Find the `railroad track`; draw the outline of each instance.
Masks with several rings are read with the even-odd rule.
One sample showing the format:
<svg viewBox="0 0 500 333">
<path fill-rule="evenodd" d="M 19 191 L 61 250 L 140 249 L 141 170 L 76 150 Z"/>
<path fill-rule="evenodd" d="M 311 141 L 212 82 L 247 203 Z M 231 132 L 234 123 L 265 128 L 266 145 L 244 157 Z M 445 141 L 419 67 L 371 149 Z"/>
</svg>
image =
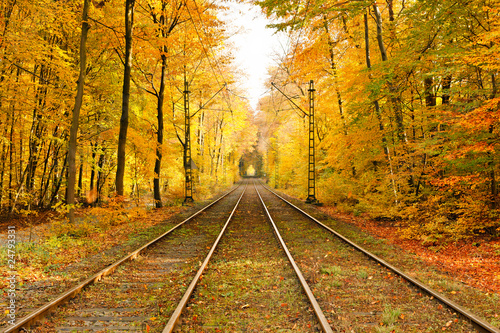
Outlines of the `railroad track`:
<svg viewBox="0 0 500 333">
<path fill-rule="evenodd" d="M 3 332 L 20 332 L 27 331 L 33 324 L 37 323 L 34 330 L 39 332 L 54 331 L 64 331 L 70 327 L 58 329 L 50 325 L 46 318 L 50 313 L 61 312 L 59 306 L 71 300 L 68 306 L 64 307 L 65 310 L 80 298 L 84 289 L 99 293 L 99 288 L 107 289 L 112 279 L 120 279 L 120 272 L 114 271 L 123 271 L 123 267 L 131 263 L 136 263 L 140 266 L 146 253 L 164 241 L 168 241 L 170 248 L 176 251 L 168 259 L 168 254 L 158 253 L 159 262 L 155 263 L 151 257 L 150 269 L 142 274 L 137 272 L 134 273 L 150 279 L 143 282 L 138 278 L 131 277 L 131 281 L 120 280 L 116 282 L 118 289 L 122 289 L 128 294 L 134 289 L 127 287 L 140 285 L 144 288 L 142 292 L 148 289 L 161 288 L 161 283 L 154 280 L 155 273 L 164 274 L 178 265 L 182 270 L 187 262 L 196 260 L 203 257 L 189 248 L 211 245 L 209 240 L 201 233 L 192 237 L 188 237 L 197 233 L 197 228 L 208 225 L 210 221 L 219 221 L 227 211 L 226 205 L 231 205 L 243 189 L 240 185 L 198 211 L 163 234 L 87 279 L 44 305 L 34 310 L 23 318 L 18 318 L 16 324 L 3 329 Z M 82 308 L 75 311 L 71 317 L 75 318 L 89 327 L 98 326 L 96 318 L 102 315 L 107 322 L 113 323 L 112 317 L 125 318 L 117 324 L 110 325 L 124 328 L 138 322 L 143 326 L 149 325 L 147 321 L 137 317 L 135 322 L 131 322 L 128 315 L 140 313 L 142 317 L 150 319 L 154 316 L 147 316 L 147 309 L 138 309 L 137 307 L 125 306 L 112 307 L 107 305 Z M 215 230 L 209 230 L 203 227 L 205 233 L 213 234 Z M 140 271 L 140 267 L 133 267 L 128 269 Z M 89 317 L 89 321 L 79 320 L 84 317 Z M 171 277 L 167 282 L 177 283 Z M 172 270 L 177 273 L 176 278 L 182 275 L 176 270 Z M 180 235 L 171 239 L 174 233 Z M 190 229 L 182 228 L 189 224 Z M 87 305 L 93 304 L 90 301 Z M 216 223 L 212 228 L 216 227 Z"/>
<path fill-rule="evenodd" d="M 336 331 L 349 332 L 353 330 L 380 326 L 380 322 L 397 331 L 410 332 L 432 331 L 483 332 L 500 332 L 500 330 L 449 299 L 348 239 L 267 187 L 260 184 L 265 190 L 262 196 L 277 224 L 283 231 L 283 238 L 295 246 L 292 253 L 296 254 L 297 260 L 320 301 L 331 322 L 336 322 Z M 318 232 L 317 227 L 321 228 L 323 232 Z"/>
<path fill-rule="evenodd" d="M 108 331 L 116 332 L 219 332 L 234 331 L 257 332 L 290 330 L 300 332 L 343 332 L 440 331 L 471 332 L 476 330 L 495 333 L 500 331 L 430 290 L 421 291 L 422 285 L 340 235 L 259 183 L 235 190 L 183 222 L 170 232 L 132 254 L 137 260 L 122 259 L 123 264 L 90 279 L 96 281 L 115 270 L 113 274 L 89 287 L 42 323 L 34 332 Z M 30 320 L 54 310 L 57 302 L 52 302 Z M 22 321 L 4 332 L 15 332 L 26 326 Z M 69 291 L 66 300 L 77 291 Z"/>
<path fill-rule="evenodd" d="M 333 332 L 330 326 L 305 280 L 295 264 L 288 264 L 294 260 L 286 256 L 281 246 L 287 251 L 284 243 L 278 242 L 279 232 L 271 226 L 265 211 L 259 200 L 258 193 L 255 187 L 250 185 L 241 200 L 239 208 L 235 210 L 232 219 L 228 219 L 226 232 L 217 249 L 215 244 L 212 248 L 212 253 L 208 256 L 164 329 L 163 333 L 172 332 L 176 329 L 183 332 L 273 332 L 293 330 L 299 332 Z M 209 267 L 204 271 L 206 265 L 211 258 Z M 197 279 L 203 274 L 203 280 Z"/>
</svg>

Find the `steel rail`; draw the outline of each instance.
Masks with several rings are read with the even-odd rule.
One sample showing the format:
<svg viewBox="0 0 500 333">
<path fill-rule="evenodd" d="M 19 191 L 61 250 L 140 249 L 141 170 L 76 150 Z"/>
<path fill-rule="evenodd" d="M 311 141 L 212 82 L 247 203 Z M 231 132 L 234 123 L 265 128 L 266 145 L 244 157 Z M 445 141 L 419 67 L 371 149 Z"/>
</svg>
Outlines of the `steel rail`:
<svg viewBox="0 0 500 333">
<path fill-rule="evenodd" d="M 200 267 L 183 296 L 181 300 L 173 313 L 170 318 L 162 332 L 163 333 L 171 333 L 174 329 L 176 325 L 194 290 L 198 282 L 221 239 L 235 212 L 248 186 L 248 183 L 244 189 L 222 229 L 217 238 L 213 244 L 207 256 Z"/>
<path fill-rule="evenodd" d="M 49 302 L 21 319 L 14 325 L 3 330 L 4 333 L 27 331 L 26 329 L 38 319 L 42 318 L 52 310 L 66 301 L 74 297 L 85 288 L 92 284 L 101 280 L 115 271 L 115 269 L 127 261 L 135 259 L 142 251 L 159 241 L 181 226 L 200 214 L 233 192 L 241 186 L 241 184 L 221 196 L 195 213 L 173 227 L 161 235 L 109 266 L 103 269 L 78 285 L 63 293 L 55 299 Z"/>
<path fill-rule="evenodd" d="M 309 286 L 302 274 L 299 268 L 295 262 L 279 232 L 279 231 L 268 210 L 254 182 L 254 186 L 259 198 L 262 205 L 273 228 L 275 235 L 280 243 L 281 246 L 285 252 L 289 261 L 293 268 L 312 306 L 317 318 L 319 321 L 322 328 L 325 333 L 333 333 L 333 331 L 316 299 Z"/>
<path fill-rule="evenodd" d="M 375 255 L 324 224 L 287 200 L 266 186 L 262 185 L 263 187 L 289 205 L 330 232 L 343 241 L 366 255 L 403 278 L 415 286 L 438 300 L 445 305 L 454 310 L 471 322 L 471 323 L 478 331 L 486 333 L 500 333 L 500 330 L 463 307 L 459 305 L 442 294 L 434 290 L 428 286 L 405 273 L 381 258 Z"/>
</svg>

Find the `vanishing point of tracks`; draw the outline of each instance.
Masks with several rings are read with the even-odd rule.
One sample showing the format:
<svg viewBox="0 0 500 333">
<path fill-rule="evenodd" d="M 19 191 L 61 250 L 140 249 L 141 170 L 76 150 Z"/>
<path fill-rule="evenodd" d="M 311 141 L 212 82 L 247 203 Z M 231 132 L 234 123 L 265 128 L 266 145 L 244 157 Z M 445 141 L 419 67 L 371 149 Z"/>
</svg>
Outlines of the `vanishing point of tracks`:
<svg viewBox="0 0 500 333">
<path fill-rule="evenodd" d="M 496 332 L 500 331 L 351 242 L 261 185 L 248 180 L 244 186 L 240 186 L 127 257 L 102 271 L 45 306 L 18 320 L 17 325 L 7 328 L 5 332 L 31 331 L 36 332 L 76 332 L 83 331 L 116 332 L 310 332 L 435 332 L 444 327 L 447 331 L 462 332 Z"/>
</svg>

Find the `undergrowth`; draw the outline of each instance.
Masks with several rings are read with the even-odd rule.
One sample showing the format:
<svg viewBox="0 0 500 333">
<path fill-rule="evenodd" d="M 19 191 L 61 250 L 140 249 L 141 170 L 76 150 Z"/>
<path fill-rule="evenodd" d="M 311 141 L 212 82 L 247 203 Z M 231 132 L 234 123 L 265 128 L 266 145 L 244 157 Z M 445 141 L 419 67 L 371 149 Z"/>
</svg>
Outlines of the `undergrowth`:
<svg viewBox="0 0 500 333">
<path fill-rule="evenodd" d="M 500 209 L 492 207 L 488 199 L 471 194 L 466 195 L 452 191 L 444 191 L 440 193 L 427 193 L 419 196 L 411 195 L 403 196 L 401 193 L 397 196 L 381 189 L 374 183 L 367 182 L 361 191 L 356 182 L 345 182 L 342 178 L 331 175 L 329 179 L 318 179 L 317 198 L 324 205 L 333 207 L 340 212 L 360 216 L 364 216 L 390 224 L 398 224 L 402 238 L 421 240 L 423 244 L 446 243 L 477 237 L 485 237 L 496 238 L 500 237 Z M 304 198 L 308 188 L 301 186 L 281 186 L 278 190 L 297 198 Z"/>
</svg>

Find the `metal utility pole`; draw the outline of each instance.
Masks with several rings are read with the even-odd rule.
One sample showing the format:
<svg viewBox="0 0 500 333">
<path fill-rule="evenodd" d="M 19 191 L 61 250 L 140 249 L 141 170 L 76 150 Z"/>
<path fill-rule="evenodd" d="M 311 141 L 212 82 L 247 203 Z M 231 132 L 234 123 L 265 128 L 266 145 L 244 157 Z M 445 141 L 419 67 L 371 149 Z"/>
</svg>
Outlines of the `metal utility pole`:
<svg viewBox="0 0 500 333">
<path fill-rule="evenodd" d="M 183 93 L 184 103 L 185 136 L 184 144 L 184 158 L 185 180 L 185 198 L 183 204 L 186 204 L 194 202 L 193 195 L 193 169 L 198 169 L 192 159 L 191 144 L 190 122 L 191 118 L 195 116 L 199 112 L 205 108 L 212 100 L 216 96 L 227 86 L 225 85 L 221 88 L 204 104 L 194 113 L 191 116 L 190 112 L 189 89 L 189 84 L 186 78 L 184 78 L 184 89 Z M 182 140 L 179 137 L 179 139 L 182 144 Z"/>
<path fill-rule="evenodd" d="M 316 204 L 320 204 L 315 195 L 315 182 L 316 178 L 315 165 L 315 148 L 314 131 L 315 127 L 314 116 L 314 84 L 313 80 L 310 80 L 308 92 L 309 92 L 309 113 L 306 112 L 301 108 L 289 97 L 283 92 L 273 83 L 271 83 L 274 87 L 292 103 L 296 108 L 302 112 L 304 116 L 308 116 L 309 122 L 309 147 L 308 170 L 308 195 L 305 203 Z"/>
<path fill-rule="evenodd" d="M 185 179 L 185 195 L 184 204 L 190 203 L 194 202 L 192 194 L 193 184 L 192 169 L 191 150 L 190 127 L 190 119 L 191 117 L 189 111 L 189 87 L 186 79 L 184 82 L 184 89 L 183 94 L 184 98 L 185 126 L 185 138 L 184 157 Z"/>
<path fill-rule="evenodd" d="M 316 177 L 315 166 L 315 139 L 314 126 L 314 92 L 315 92 L 313 79 L 311 80 L 309 90 L 308 89 L 309 95 L 309 155 L 308 178 L 308 196 L 305 203 L 316 204 L 320 203 L 315 196 L 315 181 Z"/>
</svg>

